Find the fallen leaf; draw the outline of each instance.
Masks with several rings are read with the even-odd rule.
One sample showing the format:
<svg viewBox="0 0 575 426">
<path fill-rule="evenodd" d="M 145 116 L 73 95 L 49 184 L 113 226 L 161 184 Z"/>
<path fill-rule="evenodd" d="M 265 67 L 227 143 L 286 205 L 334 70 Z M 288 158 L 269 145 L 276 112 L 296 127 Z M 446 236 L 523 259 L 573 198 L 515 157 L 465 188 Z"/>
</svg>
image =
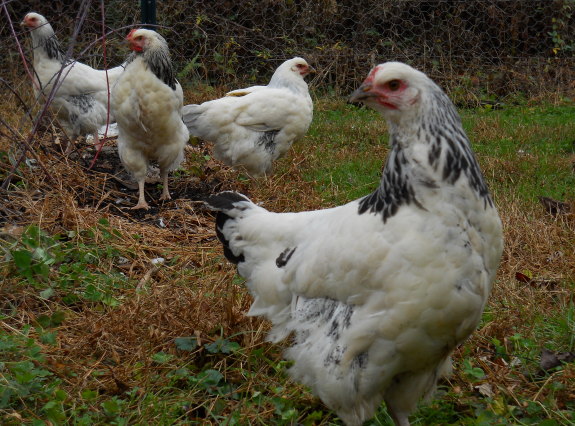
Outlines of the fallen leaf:
<svg viewBox="0 0 575 426">
<path fill-rule="evenodd" d="M 566 214 L 570 213 L 571 209 L 571 204 L 552 199 L 548 197 L 539 196 L 538 198 L 540 202 L 545 208 L 548 213 L 555 216 L 561 214 Z"/>
<path fill-rule="evenodd" d="M 561 251 L 559 250 L 552 253 L 552 254 L 547 257 L 546 261 L 549 263 L 553 262 L 560 259 L 564 257 L 564 253 Z"/>
<path fill-rule="evenodd" d="M 544 348 L 541 353 L 540 368 L 541 370 L 545 371 L 561 365 L 564 363 L 572 362 L 575 361 L 575 352 L 555 352 Z"/>
<path fill-rule="evenodd" d="M 13 413 L 6 414 L 4 417 L 4 418 L 9 419 L 14 419 L 18 421 L 23 421 L 23 417 L 17 412 L 11 412 Z"/>
<path fill-rule="evenodd" d="M 517 281 L 525 283 L 530 283 L 532 282 L 532 278 L 525 274 L 521 272 L 516 272 L 515 277 Z"/>
<path fill-rule="evenodd" d="M 535 279 L 521 272 L 516 272 L 515 277 L 516 280 L 523 283 L 529 284 L 534 287 L 545 287 L 549 289 L 555 288 L 559 283 L 560 279 L 547 278 Z"/>
<path fill-rule="evenodd" d="M 8 235 L 12 237 L 20 237 L 24 231 L 25 227 L 13 224 L 8 224 L 0 229 L 0 235 L 4 234 Z"/>
<path fill-rule="evenodd" d="M 493 397 L 494 395 L 494 391 L 493 393 L 492 386 L 488 383 L 483 383 L 479 385 L 474 387 L 474 388 L 478 390 L 480 394 L 486 397 Z"/>
</svg>

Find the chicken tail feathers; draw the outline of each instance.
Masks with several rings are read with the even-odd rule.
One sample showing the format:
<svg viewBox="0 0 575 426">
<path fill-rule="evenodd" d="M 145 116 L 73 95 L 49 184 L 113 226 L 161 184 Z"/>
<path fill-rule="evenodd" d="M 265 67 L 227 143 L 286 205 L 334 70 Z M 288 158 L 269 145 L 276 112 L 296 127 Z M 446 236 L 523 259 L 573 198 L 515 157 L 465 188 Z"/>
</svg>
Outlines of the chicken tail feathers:
<svg viewBox="0 0 575 426">
<path fill-rule="evenodd" d="M 200 105 L 191 104 L 183 106 L 182 111 L 182 119 L 189 131 L 190 135 L 197 137 L 205 138 L 207 134 L 202 123 L 200 119 L 205 108 Z"/>
<path fill-rule="evenodd" d="M 230 211 L 239 207 L 235 204 L 239 202 L 244 202 L 253 203 L 247 197 L 237 192 L 229 191 L 224 191 L 214 195 L 212 195 L 205 200 L 206 204 L 213 210 L 224 212 Z M 244 208 L 239 208 L 240 212 L 246 209 Z"/>
<path fill-rule="evenodd" d="M 218 238 L 222 244 L 225 257 L 232 263 L 236 265 L 246 260 L 242 252 L 236 256 L 233 252 L 230 247 L 230 243 L 222 231 L 224 225 L 231 217 L 219 211 L 216 217 L 216 234 Z"/>
<path fill-rule="evenodd" d="M 214 210 L 218 211 L 216 218 L 216 234 L 223 246 L 225 257 L 231 262 L 235 264 L 245 261 L 243 253 L 234 253 L 230 246 L 230 234 L 233 232 L 225 232 L 224 227 L 229 220 L 234 220 L 240 217 L 241 213 L 250 207 L 254 205 L 248 198 L 243 195 L 236 192 L 229 191 L 225 191 L 211 196 L 204 200 L 208 207 Z"/>
</svg>

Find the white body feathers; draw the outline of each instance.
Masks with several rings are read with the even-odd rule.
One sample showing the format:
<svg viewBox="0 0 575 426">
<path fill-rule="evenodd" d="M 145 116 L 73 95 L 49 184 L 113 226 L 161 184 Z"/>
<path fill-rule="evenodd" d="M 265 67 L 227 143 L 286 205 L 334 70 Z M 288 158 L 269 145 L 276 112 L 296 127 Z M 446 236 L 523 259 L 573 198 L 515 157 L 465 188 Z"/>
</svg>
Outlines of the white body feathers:
<svg viewBox="0 0 575 426">
<path fill-rule="evenodd" d="M 231 166 L 241 166 L 254 176 L 271 173 L 273 161 L 283 156 L 295 141 L 303 137 L 309 128 L 313 114 L 313 106 L 306 82 L 302 78 L 313 69 L 302 58 L 295 58 L 285 62 L 278 68 L 267 86 L 255 86 L 230 92 L 225 97 L 197 105 L 186 105 L 183 110 L 183 119 L 189 130 L 191 135 L 214 142 L 214 156 L 219 160 Z"/>
</svg>

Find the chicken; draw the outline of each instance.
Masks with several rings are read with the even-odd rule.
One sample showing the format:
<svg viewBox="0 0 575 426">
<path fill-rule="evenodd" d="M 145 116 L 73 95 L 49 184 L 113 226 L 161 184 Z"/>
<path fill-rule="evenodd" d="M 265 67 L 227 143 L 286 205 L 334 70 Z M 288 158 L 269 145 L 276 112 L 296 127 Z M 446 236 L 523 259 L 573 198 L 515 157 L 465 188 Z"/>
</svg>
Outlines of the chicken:
<svg viewBox="0 0 575 426">
<path fill-rule="evenodd" d="M 373 193 L 339 207 L 298 213 L 271 213 L 239 193 L 225 192 L 209 197 L 205 202 L 216 211 L 216 231 L 228 259 L 235 263 L 254 299 L 249 315 L 264 316 L 274 324 L 268 339 L 275 343 L 293 333 L 292 345 L 285 352 L 285 358 L 295 361 L 289 372 L 292 378 L 305 384 L 348 425 L 358 425 L 375 414 L 383 399 L 396 425 L 409 425 L 408 416 L 415 410 L 418 400 L 433 393 L 438 378 L 450 371 L 452 351 L 472 333 L 478 325 L 494 279 L 502 251 L 502 229 L 499 217 L 454 105 L 440 88 L 424 74 L 403 63 L 391 62 L 376 66 L 350 100 L 362 102 L 380 112 L 388 123 L 391 146 L 379 186 Z"/>
<path fill-rule="evenodd" d="M 121 161 L 127 170 L 133 174 L 138 183 L 139 193 L 138 203 L 132 209 L 150 209 L 144 194 L 145 179 L 150 160 L 159 162 L 160 176 L 163 182 L 163 190 L 160 199 L 166 200 L 171 198 L 168 188 L 168 172 L 178 167 L 184 158 L 184 149 L 189 137 L 188 130 L 182 121 L 181 112 L 183 104 L 183 91 L 176 79 L 167 43 L 163 37 L 154 31 L 145 29 L 135 29 L 130 32 L 126 38 L 133 52 L 127 60 L 126 68 L 113 88 L 111 103 L 118 125 L 118 149 Z"/>
<path fill-rule="evenodd" d="M 183 109 L 183 120 L 192 135 L 215 143 L 213 156 L 228 165 L 243 167 L 250 175 L 257 176 L 272 173 L 272 162 L 284 155 L 294 142 L 305 135 L 311 123 L 313 114 L 313 104 L 304 77 L 314 70 L 304 59 L 297 57 L 284 62 L 278 67 L 267 86 L 254 86 L 229 92 L 225 97 L 195 105 L 186 105 Z"/>
<path fill-rule="evenodd" d="M 74 142 L 79 136 L 89 134 L 93 135 L 95 143 L 99 145 L 98 128 L 115 120 L 108 110 L 110 88 L 124 70 L 123 65 L 107 70 L 97 70 L 85 64 L 73 60 L 66 57 L 51 26 L 44 16 L 30 11 L 24 18 L 21 24 L 30 29 L 33 46 L 34 88 L 37 97 L 42 93 L 45 97 L 50 94 L 56 83 L 56 90 L 50 107 L 55 114 L 71 141 Z M 68 145 L 68 152 L 73 145 Z"/>
</svg>

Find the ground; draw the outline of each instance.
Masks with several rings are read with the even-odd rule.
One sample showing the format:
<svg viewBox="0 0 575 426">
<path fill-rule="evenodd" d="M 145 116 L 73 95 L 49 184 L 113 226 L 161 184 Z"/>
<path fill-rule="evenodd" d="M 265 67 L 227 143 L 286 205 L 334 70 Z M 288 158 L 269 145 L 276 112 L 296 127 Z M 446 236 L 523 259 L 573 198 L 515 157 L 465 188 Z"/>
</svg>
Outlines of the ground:
<svg viewBox="0 0 575 426">
<path fill-rule="evenodd" d="M 278 162 L 274 176 L 254 180 L 211 159 L 209 143 L 190 141 L 183 166 L 170 176 L 171 201 L 158 202 L 162 190 L 156 182 L 145 184 L 151 210 L 130 210 L 138 195 L 117 158 L 114 140 L 109 141 L 92 166 L 96 150 L 82 140 L 68 157 L 62 153 L 60 131 L 47 126 L 33 138 L 33 154 L 28 153 L 0 197 L 0 277 L 0 359 L 0 414 L 4 423 L 143 424 L 205 423 L 216 424 L 340 424 L 338 419 L 304 388 L 288 380 L 280 346 L 264 342 L 268 323 L 246 316 L 251 300 L 233 266 L 225 260 L 214 233 L 213 214 L 200 201 L 209 194 L 228 189 L 241 191 L 272 211 L 297 211 L 329 207 L 355 198 L 375 188 L 387 150 L 385 125 L 374 113 L 335 101 L 316 101 L 316 116 L 308 135 Z M 464 113 L 464 121 L 504 222 L 505 251 L 492 295 L 479 330 L 455 354 L 455 374 L 441 383 L 437 398 L 420 409 L 413 418 L 414 424 L 569 424 L 575 421 L 575 368 L 573 364 L 575 317 L 573 294 L 575 283 L 575 225 L 572 208 L 551 214 L 536 199 L 541 195 L 570 204 L 573 199 L 575 129 L 568 119 L 558 121 L 572 105 L 549 106 L 530 120 L 519 118 L 531 114 L 529 105 L 503 113 L 475 110 Z M 0 178 L 5 181 L 20 154 L 23 139 L 3 130 L 0 146 Z M 390 424 L 384 407 L 370 424 Z"/>
</svg>

